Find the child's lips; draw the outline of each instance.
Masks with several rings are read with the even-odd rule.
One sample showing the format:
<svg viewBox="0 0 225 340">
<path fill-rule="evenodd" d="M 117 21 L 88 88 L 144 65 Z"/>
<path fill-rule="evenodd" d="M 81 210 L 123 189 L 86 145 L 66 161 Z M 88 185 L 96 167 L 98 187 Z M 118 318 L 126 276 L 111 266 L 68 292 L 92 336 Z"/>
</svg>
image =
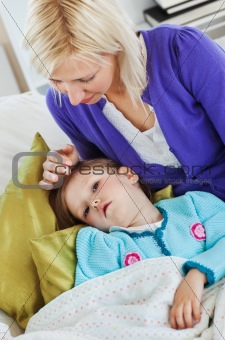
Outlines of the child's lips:
<svg viewBox="0 0 225 340">
<path fill-rule="evenodd" d="M 106 218 L 106 213 L 108 208 L 111 203 L 112 202 L 109 202 L 104 205 L 103 210 L 105 216 Z"/>
</svg>

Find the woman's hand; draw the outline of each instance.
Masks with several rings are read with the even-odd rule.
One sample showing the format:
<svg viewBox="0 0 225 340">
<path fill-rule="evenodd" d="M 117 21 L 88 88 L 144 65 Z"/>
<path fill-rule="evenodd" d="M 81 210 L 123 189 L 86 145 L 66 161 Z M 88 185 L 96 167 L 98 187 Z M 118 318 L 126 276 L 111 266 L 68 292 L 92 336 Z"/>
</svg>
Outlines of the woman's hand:
<svg viewBox="0 0 225 340">
<path fill-rule="evenodd" d="M 67 175 L 70 174 L 70 166 L 74 165 L 78 162 L 79 158 L 79 156 L 75 146 L 67 144 L 63 149 L 54 151 L 55 152 L 50 152 L 46 160 L 43 164 L 43 168 L 44 170 L 43 174 L 43 178 L 39 183 L 39 184 L 43 189 L 50 190 L 54 187 L 52 186 L 57 183 L 59 179 L 59 176 Z"/>
<path fill-rule="evenodd" d="M 173 305 L 170 312 L 170 321 L 171 327 L 175 329 L 179 329 L 192 328 L 194 324 L 199 322 L 201 318 L 201 301 L 203 293 L 204 288 L 204 284 L 207 282 L 205 274 L 196 269 L 191 269 L 186 276 L 182 281 L 177 290 L 175 294 Z"/>
</svg>

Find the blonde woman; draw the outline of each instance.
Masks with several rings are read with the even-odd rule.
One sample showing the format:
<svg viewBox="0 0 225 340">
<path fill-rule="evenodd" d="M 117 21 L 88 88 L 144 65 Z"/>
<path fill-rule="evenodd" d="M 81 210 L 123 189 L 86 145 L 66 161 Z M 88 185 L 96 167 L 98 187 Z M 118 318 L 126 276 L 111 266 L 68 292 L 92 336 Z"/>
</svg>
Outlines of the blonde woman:
<svg viewBox="0 0 225 340">
<path fill-rule="evenodd" d="M 25 44 L 30 53 L 31 61 L 37 71 L 49 79 L 51 85 L 46 95 L 48 108 L 58 124 L 70 138 L 73 145 L 68 145 L 58 152 L 62 157 L 63 166 L 59 167 L 60 163 L 55 157 L 49 156 L 44 164 L 43 180 L 39 183 L 51 189 L 68 166 L 74 165 L 79 159 L 89 159 L 105 156 L 134 169 L 142 179 L 149 183 L 152 189 L 157 190 L 172 183 L 175 197 L 191 190 L 209 191 L 225 201 L 225 99 L 225 56 L 224 51 L 200 31 L 190 27 L 181 27 L 173 25 L 162 25 L 148 31 L 136 32 L 132 24 L 115 0 L 32 0 L 29 6 Z"/>
</svg>

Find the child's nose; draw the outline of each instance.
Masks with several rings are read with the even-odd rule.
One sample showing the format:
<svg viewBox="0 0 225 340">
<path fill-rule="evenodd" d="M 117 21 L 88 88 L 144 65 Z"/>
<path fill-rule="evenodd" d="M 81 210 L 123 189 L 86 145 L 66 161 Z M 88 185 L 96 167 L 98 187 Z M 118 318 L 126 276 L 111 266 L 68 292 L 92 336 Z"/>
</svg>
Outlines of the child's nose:
<svg viewBox="0 0 225 340">
<path fill-rule="evenodd" d="M 94 199 L 91 204 L 92 207 L 97 208 L 98 208 L 100 203 L 101 203 L 101 200 L 99 199 Z"/>
</svg>

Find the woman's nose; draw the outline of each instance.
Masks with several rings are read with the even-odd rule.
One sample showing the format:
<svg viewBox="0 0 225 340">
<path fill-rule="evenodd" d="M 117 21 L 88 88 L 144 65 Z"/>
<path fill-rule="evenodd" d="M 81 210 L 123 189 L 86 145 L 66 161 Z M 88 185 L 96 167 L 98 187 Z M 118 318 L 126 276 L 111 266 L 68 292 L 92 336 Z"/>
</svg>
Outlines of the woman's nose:
<svg viewBox="0 0 225 340">
<path fill-rule="evenodd" d="M 67 93 L 71 104 L 75 106 L 79 104 L 83 100 L 85 96 L 85 92 L 81 87 L 76 84 L 67 84 L 66 89 L 66 91 Z"/>
</svg>

